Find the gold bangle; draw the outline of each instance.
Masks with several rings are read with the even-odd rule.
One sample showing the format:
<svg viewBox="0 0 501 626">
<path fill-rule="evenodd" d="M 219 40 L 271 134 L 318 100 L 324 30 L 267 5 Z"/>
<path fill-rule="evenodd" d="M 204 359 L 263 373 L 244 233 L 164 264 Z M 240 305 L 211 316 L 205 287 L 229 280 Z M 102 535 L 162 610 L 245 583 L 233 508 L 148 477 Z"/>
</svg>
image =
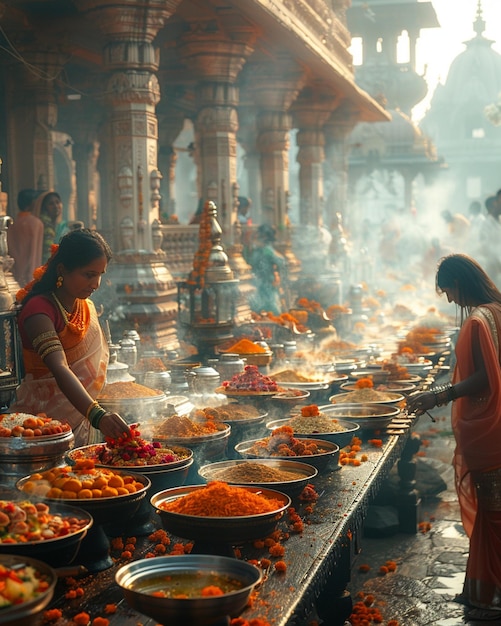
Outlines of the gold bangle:
<svg viewBox="0 0 501 626">
<path fill-rule="evenodd" d="M 63 351 L 62 345 L 58 342 L 58 344 L 56 345 L 51 345 L 45 348 L 41 351 L 39 355 L 42 360 L 49 354 L 56 351 Z"/>
<path fill-rule="evenodd" d="M 89 420 L 89 415 L 91 411 L 93 408 L 98 406 L 98 403 L 95 399 L 89 406 L 86 411 L 85 416 L 86 419 Z"/>
<path fill-rule="evenodd" d="M 33 348 L 36 350 L 39 345 L 43 342 L 48 339 L 54 339 L 52 338 L 58 339 L 58 337 L 57 332 L 53 331 L 48 331 L 38 335 L 38 336 L 33 339 L 32 344 Z"/>
</svg>

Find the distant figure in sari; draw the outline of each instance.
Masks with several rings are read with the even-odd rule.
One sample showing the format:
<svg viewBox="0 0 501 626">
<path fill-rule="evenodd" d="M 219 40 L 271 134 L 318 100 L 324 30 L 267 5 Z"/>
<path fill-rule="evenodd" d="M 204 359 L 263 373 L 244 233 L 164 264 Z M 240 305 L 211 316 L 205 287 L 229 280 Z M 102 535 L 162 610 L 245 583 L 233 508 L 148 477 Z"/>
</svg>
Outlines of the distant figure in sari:
<svg viewBox="0 0 501 626">
<path fill-rule="evenodd" d="M 436 276 L 437 293 L 446 293 L 449 302 L 453 302 L 460 307 L 462 323 L 455 350 L 457 359 L 451 384 L 409 397 L 409 409 L 418 413 L 453 401 L 451 415 L 456 444 L 453 460 L 457 492 L 464 529 L 469 537 L 469 552 L 462 594 L 455 599 L 468 606 L 467 621 L 490 621 L 501 625 L 501 368 L 500 364 L 501 318 L 501 293 L 479 264 L 467 255 L 453 254 L 441 259 Z"/>
<path fill-rule="evenodd" d="M 283 310 L 281 299 L 281 282 L 285 281 L 286 259 L 274 249 L 274 244 L 276 237 L 274 228 L 267 224 L 261 224 L 257 229 L 255 246 L 249 248 L 244 248 L 244 258 L 252 268 L 255 278 L 256 292 L 250 297 L 250 307 L 256 313 L 269 312 L 279 315 Z"/>
<path fill-rule="evenodd" d="M 100 407 L 96 400 L 104 385 L 108 359 L 108 346 L 98 320 L 94 305 L 89 298 L 99 286 L 111 256 L 111 250 L 98 232 L 82 229 L 72 231 L 63 237 L 59 246 L 55 245 L 50 258 L 46 265 L 37 269 L 35 280 L 19 291 L 16 298 L 21 305 L 18 322 L 22 345 L 25 375 L 16 391 L 16 400 L 9 407 L 10 412 L 46 413 L 49 417 L 70 423 L 75 437 L 75 447 L 99 441 L 101 436 L 117 438 L 124 434 L 130 434 L 130 429 L 120 415 Z"/>
<path fill-rule="evenodd" d="M 44 227 L 42 261 L 46 262 L 51 254 L 51 247 L 53 243 L 58 243 L 60 239 L 68 230 L 66 222 L 60 221 L 63 206 L 59 193 L 52 191 L 48 191 L 43 193 L 36 199 L 35 210 L 35 214 L 42 220 Z"/>
<path fill-rule="evenodd" d="M 44 229 L 43 223 L 34 213 L 35 202 L 39 193 L 32 189 L 24 189 L 19 192 L 17 200 L 19 211 L 13 222 L 7 231 L 7 240 L 9 253 L 15 261 L 12 270 L 15 279 L 21 286 L 32 280 L 34 270 L 42 263 L 42 248 Z"/>
</svg>

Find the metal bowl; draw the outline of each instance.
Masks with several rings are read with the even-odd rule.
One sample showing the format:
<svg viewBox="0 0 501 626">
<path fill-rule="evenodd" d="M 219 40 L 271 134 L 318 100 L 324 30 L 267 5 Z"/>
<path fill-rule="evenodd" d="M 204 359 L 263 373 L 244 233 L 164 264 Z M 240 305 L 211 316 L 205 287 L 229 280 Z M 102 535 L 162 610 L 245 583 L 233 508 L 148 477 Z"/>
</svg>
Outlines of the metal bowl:
<svg viewBox="0 0 501 626">
<path fill-rule="evenodd" d="M 151 485 L 150 479 L 141 474 L 130 471 L 120 471 L 115 468 L 112 469 L 118 474 L 126 474 L 134 477 L 136 481 L 143 484 L 143 488 L 135 492 L 118 496 L 88 499 L 55 499 L 45 498 L 45 502 L 57 504 L 74 505 L 85 510 L 93 517 L 95 524 L 99 524 L 108 523 L 120 518 L 120 516 L 132 516 L 137 510 L 141 501 L 145 496 Z M 19 491 L 25 493 L 24 488 L 27 481 L 34 481 L 30 475 L 19 480 L 17 484 Z"/>
<path fill-rule="evenodd" d="M 74 446 L 74 437 L 73 432 L 69 431 L 62 434 L 34 437 L 0 437 L 0 483 L 14 487 L 17 481 L 26 475 L 45 470 L 59 464 L 63 459 L 65 453 Z"/>
<path fill-rule="evenodd" d="M 149 420 L 155 420 L 164 409 L 165 409 L 170 397 L 165 394 L 161 394 L 154 396 L 148 396 L 135 398 L 103 399 L 98 399 L 99 404 L 108 411 L 119 413 L 128 424 L 132 424 Z"/>
<path fill-rule="evenodd" d="M 74 517 L 85 522 L 78 531 L 56 538 L 30 542 L 0 543 L 0 555 L 15 555 L 19 557 L 32 557 L 40 559 L 53 567 L 61 567 L 71 564 L 75 559 L 80 549 L 82 543 L 93 523 L 93 518 L 89 513 L 81 508 L 58 503 L 48 503 L 50 516 Z M 0 623 L 3 623 L 1 618 L 3 614 L 0 610 Z"/>
<path fill-rule="evenodd" d="M 228 616 L 235 617 L 244 609 L 255 586 L 261 582 L 264 573 L 259 568 L 245 561 L 223 556 L 190 554 L 186 555 L 160 557 L 135 561 L 121 567 L 115 574 L 115 580 L 122 590 L 127 603 L 133 608 L 162 624 L 184 624 L 188 626 L 208 626 Z M 239 581 L 241 587 L 218 596 L 183 598 L 164 598 L 153 594 L 165 588 L 165 579 L 169 579 L 169 587 L 176 586 L 179 580 L 184 582 L 187 577 L 198 580 L 202 586 L 216 584 L 221 575 Z"/>
<path fill-rule="evenodd" d="M 172 436 L 154 433 L 154 439 L 168 445 L 178 445 L 185 446 L 193 450 L 195 461 L 199 464 L 219 457 L 225 452 L 231 432 L 231 425 L 224 423 L 218 431 L 205 435 L 190 437 L 186 437 Z"/>
<path fill-rule="evenodd" d="M 293 406 L 305 400 L 310 397 L 310 391 L 306 390 L 294 389 L 291 388 L 291 391 L 298 392 L 296 396 L 290 393 L 289 394 L 287 388 L 285 391 L 279 392 L 272 396 L 271 400 L 275 405 L 279 407 L 283 407 L 284 405 L 288 407 Z"/>
<path fill-rule="evenodd" d="M 253 493 L 257 493 L 269 499 L 277 500 L 281 503 L 280 507 L 273 511 L 256 515 L 225 517 L 215 517 L 188 515 L 168 511 L 161 508 L 162 503 L 170 502 L 198 490 L 207 488 L 203 485 L 192 485 L 165 490 L 154 495 L 150 501 L 160 517 L 163 527 L 170 532 L 178 536 L 199 541 L 207 541 L 214 543 L 236 544 L 248 540 L 253 540 L 265 537 L 275 530 L 278 523 L 291 503 L 290 497 L 283 493 L 267 488 L 248 486 L 242 487 Z"/>
<path fill-rule="evenodd" d="M 368 401 L 363 401 L 359 402 L 355 399 L 350 401 L 351 395 L 355 392 L 349 392 L 343 393 L 335 394 L 329 397 L 329 402 L 337 405 L 346 404 L 368 404 Z M 404 400 L 405 400 L 405 396 L 400 393 L 394 392 L 388 392 L 384 391 L 390 398 L 386 400 L 374 400 L 370 401 L 370 404 L 374 404 L 393 405 Z"/>
<path fill-rule="evenodd" d="M 235 450 L 242 458 L 259 459 L 268 458 L 280 460 L 292 460 L 305 463 L 314 467 L 320 472 L 326 468 L 332 460 L 332 465 L 337 464 L 340 449 L 338 445 L 328 441 L 314 438 L 304 438 L 317 443 L 320 453 L 313 455 L 298 456 L 290 457 L 292 456 L 283 457 L 274 455 L 266 456 L 259 456 L 250 451 L 257 442 L 262 441 L 262 439 L 247 440 L 240 443 L 235 446 Z M 301 441 L 303 437 L 295 438 Z"/>
<path fill-rule="evenodd" d="M 383 429 L 400 413 L 400 409 L 394 406 L 375 403 L 368 403 L 364 404 L 360 403 L 344 403 L 337 405 L 330 405 L 320 406 L 319 409 L 322 413 L 326 413 L 334 418 L 346 421 L 353 421 L 360 425 L 360 429 Z"/>
<path fill-rule="evenodd" d="M 24 565 L 33 567 L 48 584 L 47 589 L 37 597 L 31 600 L 17 604 L 7 608 L 2 608 L 0 612 L 0 623 L 9 626 L 35 626 L 41 623 L 44 611 L 53 598 L 55 588 L 57 581 L 57 574 L 48 564 L 33 558 L 25 556 L 9 555 L 0 555 L 0 564 L 10 569 Z"/>
<path fill-rule="evenodd" d="M 272 459 L 238 459 L 213 463 L 201 467 L 198 472 L 201 477 L 208 482 L 222 479 L 217 477 L 218 472 L 231 469 L 240 466 L 244 466 L 250 463 L 263 465 L 277 470 L 293 472 L 299 476 L 294 479 L 283 481 L 252 481 L 232 480 L 225 477 L 224 482 L 233 485 L 251 486 L 265 488 L 271 488 L 286 494 L 290 497 L 294 497 L 300 494 L 304 487 L 317 476 L 318 470 L 313 466 L 305 463 L 290 460 Z"/>
<path fill-rule="evenodd" d="M 413 383 L 406 383 L 402 381 L 387 381 L 387 382 L 379 384 L 376 383 L 375 389 L 379 391 L 386 391 L 400 393 L 406 395 L 416 390 L 417 389 L 417 385 Z M 345 392 L 353 391 L 357 390 L 356 383 L 350 382 L 346 382 L 339 387 Z"/>
<path fill-rule="evenodd" d="M 295 436 L 300 437 L 326 440 L 335 444 L 342 448 L 350 444 L 353 436 L 356 435 L 360 428 L 359 424 L 349 421 L 333 418 L 337 425 L 342 426 L 344 429 L 340 431 L 308 433 L 295 433 Z M 267 423 L 265 427 L 271 431 L 282 426 L 286 426 L 290 424 L 290 418 L 286 418 L 284 419 L 274 420 Z"/>
</svg>

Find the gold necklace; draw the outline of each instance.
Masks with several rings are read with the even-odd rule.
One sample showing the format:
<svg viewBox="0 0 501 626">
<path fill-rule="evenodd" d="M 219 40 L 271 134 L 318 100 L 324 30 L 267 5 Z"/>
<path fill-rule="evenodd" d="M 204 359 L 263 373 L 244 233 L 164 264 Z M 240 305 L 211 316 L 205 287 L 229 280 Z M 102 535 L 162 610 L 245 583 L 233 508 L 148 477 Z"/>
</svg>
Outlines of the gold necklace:
<svg viewBox="0 0 501 626">
<path fill-rule="evenodd" d="M 82 302 L 77 297 L 75 303 L 74 309 L 70 314 L 60 301 L 55 292 L 50 292 L 64 320 L 65 324 L 69 329 L 71 331 L 77 334 L 81 334 L 85 329 L 85 324 L 82 313 Z"/>
</svg>

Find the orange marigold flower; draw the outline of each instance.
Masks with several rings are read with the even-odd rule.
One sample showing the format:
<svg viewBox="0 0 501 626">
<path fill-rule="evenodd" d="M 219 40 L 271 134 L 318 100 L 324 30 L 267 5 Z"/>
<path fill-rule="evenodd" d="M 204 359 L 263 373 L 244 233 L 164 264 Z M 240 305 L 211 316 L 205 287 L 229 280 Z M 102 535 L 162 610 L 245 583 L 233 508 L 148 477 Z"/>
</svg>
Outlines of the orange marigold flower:
<svg viewBox="0 0 501 626">
<path fill-rule="evenodd" d="M 90 620 L 90 616 L 87 612 L 83 612 L 76 614 L 73 618 L 73 620 L 76 626 L 87 626 Z"/>
<path fill-rule="evenodd" d="M 216 596 L 220 596 L 224 594 L 223 590 L 219 587 L 214 585 L 211 585 L 204 587 L 201 592 L 202 597 Z"/>
<path fill-rule="evenodd" d="M 271 563 L 271 561 L 270 560 L 266 558 L 262 558 L 260 561 L 260 565 L 262 569 L 266 569 L 270 567 Z"/>
<path fill-rule="evenodd" d="M 280 560 L 275 563 L 275 570 L 279 572 L 285 572 L 287 569 L 287 565 L 284 560 Z"/>
<path fill-rule="evenodd" d="M 379 568 L 379 572 L 381 575 L 385 575 L 389 572 L 388 567 L 383 565 Z"/>
<path fill-rule="evenodd" d="M 355 387 L 358 389 L 373 388 L 374 384 L 373 379 L 370 377 L 365 377 L 358 379 L 355 384 Z"/>
<path fill-rule="evenodd" d="M 383 443 L 384 442 L 380 439 L 369 439 L 368 441 L 370 445 L 371 445 L 378 448 L 382 447 Z"/>
<path fill-rule="evenodd" d="M 371 567 L 367 564 L 361 564 L 359 567 L 359 571 L 364 573 L 370 571 Z"/>
<path fill-rule="evenodd" d="M 62 616 L 62 611 L 59 609 L 49 609 L 44 612 L 43 617 L 44 621 L 48 622 L 55 621 L 59 620 Z"/>
<path fill-rule="evenodd" d="M 114 614 L 117 610 L 117 605 L 113 603 L 111 604 L 109 604 L 105 605 L 104 610 L 105 613 L 108 614 Z"/>
<path fill-rule="evenodd" d="M 285 549 L 281 544 L 275 543 L 275 544 L 269 547 L 269 552 L 271 556 L 282 557 L 285 553 Z"/>
<path fill-rule="evenodd" d="M 94 618 L 92 622 L 92 626 L 109 626 L 109 620 L 106 618 L 98 616 L 99 617 Z"/>
</svg>

